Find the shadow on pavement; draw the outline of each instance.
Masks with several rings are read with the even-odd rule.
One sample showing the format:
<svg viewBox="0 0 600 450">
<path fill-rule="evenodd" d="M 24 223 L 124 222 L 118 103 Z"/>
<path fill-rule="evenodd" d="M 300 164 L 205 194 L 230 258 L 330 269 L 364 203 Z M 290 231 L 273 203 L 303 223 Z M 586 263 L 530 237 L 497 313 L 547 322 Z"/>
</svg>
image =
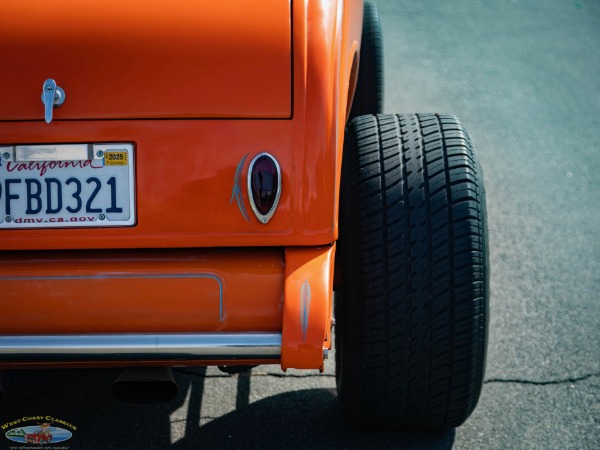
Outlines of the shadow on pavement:
<svg viewBox="0 0 600 450">
<path fill-rule="evenodd" d="M 254 449 L 286 448 L 405 449 L 430 449 L 439 450 L 452 448 L 455 436 L 454 430 L 436 434 L 415 434 L 370 432 L 348 428 L 341 420 L 335 389 L 308 389 L 287 392 L 249 402 L 251 375 L 237 375 L 236 409 L 199 426 L 206 368 L 195 368 L 174 374 L 180 390 L 178 397 L 170 403 L 146 405 L 130 405 L 115 402 L 110 395 L 110 385 L 119 374 L 119 370 L 67 370 L 11 371 L 4 372 L 5 399 L 0 404 L 0 426 L 22 418 L 47 416 L 68 422 L 77 427 L 71 440 L 66 443 L 69 449 L 167 449 L 228 449 L 233 448 Z M 177 426 L 185 428 L 182 438 L 171 444 L 171 422 L 178 422 Z M 172 419 L 172 414 L 183 406 L 189 392 L 189 402 L 184 417 Z M 0 448 L 8 448 L 12 443 L 5 438 L 3 430 L 0 437 Z"/>
</svg>

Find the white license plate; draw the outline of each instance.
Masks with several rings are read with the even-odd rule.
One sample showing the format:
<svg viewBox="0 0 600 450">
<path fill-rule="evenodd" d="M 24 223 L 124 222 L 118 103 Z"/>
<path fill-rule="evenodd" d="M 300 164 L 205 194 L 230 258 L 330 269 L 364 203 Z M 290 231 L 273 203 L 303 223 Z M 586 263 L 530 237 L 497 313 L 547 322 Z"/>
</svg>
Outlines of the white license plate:
<svg viewBox="0 0 600 450">
<path fill-rule="evenodd" d="M 0 146 L 0 229 L 30 228 L 97 227 L 130 226 L 135 225 L 134 176 L 134 150 L 132 144 L 63 144 Z"/>
</svg>

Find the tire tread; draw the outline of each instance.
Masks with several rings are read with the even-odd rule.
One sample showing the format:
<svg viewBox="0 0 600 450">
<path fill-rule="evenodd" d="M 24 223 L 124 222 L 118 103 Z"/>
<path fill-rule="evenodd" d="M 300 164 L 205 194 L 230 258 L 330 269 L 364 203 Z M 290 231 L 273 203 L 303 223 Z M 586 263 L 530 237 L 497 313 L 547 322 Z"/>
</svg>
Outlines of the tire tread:
<svg viewBox="0 0 600 450">
<path fill-rule="evenodd" d="M 432 114 L 409 115 L 373 115 L 356 117 L 349 125 L 343 164 L 340 233 L 340 250 L 343 260 L 343 278 L 350 277 L 335 312 L 341 316 L 336 325 L 336 346 L 356 345 L 354 352 L 342 350 L 341 366 L 346 370 L 338 374 L 338 388 L 343 408 L 351 420 L 372 428 L 387 429 L 438 429 L 461 425 L 477 404 L 484 372 L 487 334 L 487 265 L 484 197 L 480 170 L 469 134 L 455 117 Z M 349 313 L 348 301 L 354 303 L 352 320 L 345 320 Z"/>
</svg>

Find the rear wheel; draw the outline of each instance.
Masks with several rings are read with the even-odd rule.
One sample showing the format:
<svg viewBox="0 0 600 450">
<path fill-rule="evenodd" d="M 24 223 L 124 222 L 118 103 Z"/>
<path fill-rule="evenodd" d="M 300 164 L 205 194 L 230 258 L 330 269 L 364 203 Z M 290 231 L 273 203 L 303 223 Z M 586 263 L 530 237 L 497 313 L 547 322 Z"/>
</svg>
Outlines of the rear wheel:
<svg viewBox="0 0 600 450">
<path fill-rule="evenodd" d="M 378 114 L 382 112 L 383 106 L 383 45 L 381 23 L 379 11 L 376 5 L 369 1 L 364 1 L 363 25 L 359 64 L 359 69 L 356 88 L 350 114 L 350 118 L 362 115 L 369 114 Z"/>
<path fill-rule="evenodd" d="M 456 118 L 432 114 L 363 116 L 355 118 L 347 127 L 342 173 L 339 252 L 342 268 L 342 291 L 335 304 L 336 328 L 336 380 L 343 414 L 355 424 L 377 429 L 439 429 L 457 426 L 464 422 L 476 406 L 483 382 L 487 341 L 488 308 L 487 243 L 484 195 L 481 172 L 469 134 Z"/>
</svg>

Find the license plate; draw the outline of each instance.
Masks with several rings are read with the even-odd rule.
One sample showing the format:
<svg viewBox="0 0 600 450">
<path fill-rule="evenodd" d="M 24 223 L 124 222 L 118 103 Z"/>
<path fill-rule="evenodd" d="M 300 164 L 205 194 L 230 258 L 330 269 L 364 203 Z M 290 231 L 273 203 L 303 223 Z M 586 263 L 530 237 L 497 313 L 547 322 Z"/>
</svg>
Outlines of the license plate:
<svg viewBox="0 0 600 450">
<path fill-rule="evenodd" d="M 135 224 L 134 177 L 134 150 L 132 144 L 75 144 L 12 146 L 0 146 L 0 229 L 31 228 L 98 227 L 131 226 Z"/>
</svg>

